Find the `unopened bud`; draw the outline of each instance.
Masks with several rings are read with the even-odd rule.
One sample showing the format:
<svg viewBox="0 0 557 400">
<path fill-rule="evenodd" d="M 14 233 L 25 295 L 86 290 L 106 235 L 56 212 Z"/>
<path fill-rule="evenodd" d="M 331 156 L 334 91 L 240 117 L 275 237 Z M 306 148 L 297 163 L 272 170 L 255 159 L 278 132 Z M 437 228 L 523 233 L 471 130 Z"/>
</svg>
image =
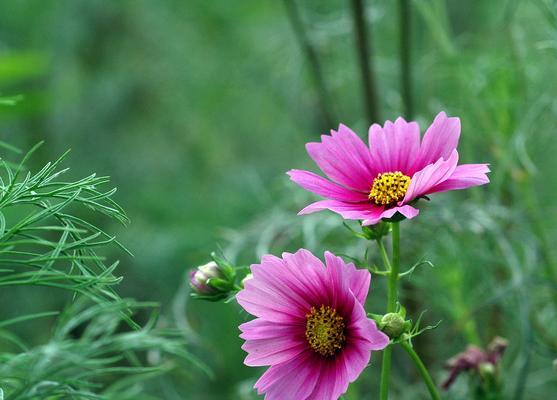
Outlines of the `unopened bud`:
<svg viewBox="0 0 557 400">
<path fill-rule="evenodd" d="M 383 332 L 389 336 L 390 338 L 395 339 L 399 337 L 405 330 L 406 322 L 402 316 L 398 313 L 388 313 L 382 317 L 380 322 L 380 326 Z"/>
<path fill-rule="evenodd" d="M 212 261 L 204 265 L 198 267 L 198 272 L 200 272 L 204 274 L 208 279 L 213 278 L 221 278 L 222 274 L 216 262 Z"/>
<path fill-rule="evenodd" d="M 490 362 L 483 362 L 479 364 L 479 371 L 481 376 L 485 377 L 495 375 L 496 371 L 495 365 Z"/>
<path fill-rule="evenodd" d="M 190 276 L 190 285 L 196 293 L 205 295 L 214 293 L 218 290 L 208 285 L 208 280 L 215 278 L 221 278 L 222 274 L 220 273 L 218 265 L 213 261 L 199 267 L 195 270 L 191 271 Z"/>
<path fill-rule="evenodd" d="M 237 287 L 235 283 L 236 275 L 234 267 L 224 259 L 212 253 L 213 261 L 199 267 L 190 273 L 190 285 L 192 289 L 192 297 L 205 300 L 214 301 L 222 300 L 230 297 L 233 292 Z"/>
</svg>

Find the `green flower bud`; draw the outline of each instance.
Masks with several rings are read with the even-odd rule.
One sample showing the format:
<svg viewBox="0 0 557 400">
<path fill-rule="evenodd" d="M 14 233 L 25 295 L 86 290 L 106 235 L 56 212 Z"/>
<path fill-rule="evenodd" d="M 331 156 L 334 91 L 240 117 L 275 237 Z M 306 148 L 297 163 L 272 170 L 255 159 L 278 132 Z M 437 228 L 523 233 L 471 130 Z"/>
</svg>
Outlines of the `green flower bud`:
<svg viewBox="0 0 557 400">
<path fill-rule="evenodd" d="M 392 339 L 396 339 L 403 333 L 404 333 L 408 325 L 403 317 L 398 313 L 388 313 L 382 317 L 379 325 L 382 331 L 386 334 Z"/>
<path fill-rule="evenodd" d="M 235 281 L 236 273 L 234 268 L 224 259 L 212 254 L 213 261 L 201 266 L 190 272 L 190 286 L 192 289 L 192 297 L 205 300 L 216 301 L 224 299 L 231 295 L 235 288 Z"/>
<path fill-rule="evenodd" d="M 479 371 L 481 376 L 485 378 L 495 375 L 496 371 L 495 365 L 489 362 L 481 362 L 479 366 Z"/>
</svg>

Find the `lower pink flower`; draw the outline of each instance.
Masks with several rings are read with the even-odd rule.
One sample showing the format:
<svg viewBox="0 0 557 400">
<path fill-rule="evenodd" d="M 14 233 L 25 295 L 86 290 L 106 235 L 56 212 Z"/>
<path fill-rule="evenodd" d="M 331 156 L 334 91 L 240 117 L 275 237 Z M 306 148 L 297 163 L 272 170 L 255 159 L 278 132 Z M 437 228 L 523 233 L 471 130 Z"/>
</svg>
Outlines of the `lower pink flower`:
<svg viewBox="0 0 557 400">
<path fill-rule="evenodd" d="M 246 341 L 242 347 L 248 354 L 244 363 L 249 366 L 271 366 L 254 385 L 259 394 L 265 394 L 265 399 L 296 400 L 312 399 L 317 400 L 338 399 L 369 363 L 371 351 L 384 349 L 389 343 L 388 337 L 378 329 L 373 321 L 367 318 L 364 306 L 370 284 L 370 273 L 365 270 L 359 270 L 351 263 L 345 264 L 342 259 L 329 252 L 325 253 L 326 265 L 307 250 L 302 249 L 293 254 L 283 253 L 282 259 L 271 255 L 263 256 L 261 263 L 250 266 L 254 277 L 245 282 L 245 288 L 237 294 L 237 302 L 248 312 L 258 318 L 240 325 L 241 336 Z"/>
</svg>

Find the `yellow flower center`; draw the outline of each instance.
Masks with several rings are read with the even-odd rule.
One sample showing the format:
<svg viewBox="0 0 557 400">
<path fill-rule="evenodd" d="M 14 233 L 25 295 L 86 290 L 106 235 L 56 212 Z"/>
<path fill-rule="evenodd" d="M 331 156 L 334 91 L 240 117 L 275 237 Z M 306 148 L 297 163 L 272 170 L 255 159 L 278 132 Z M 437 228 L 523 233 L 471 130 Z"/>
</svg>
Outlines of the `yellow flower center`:
<svg viewBox="0 0 557 400">
<path fill-rule="evenodd" d="M 336 352 L 342 349 L 346 339 L 345 334 L 345 326 L 344 319 L 337 314 L 336 310 L 328 306 L 321 305 L 321 308 L 311 307 L 310 313 L 306 315 L 306 326 L 305 335 L 308 343 L 313 350 L 324 357 L 330 357 L 334 356 Z"/>
<path fill-rule="evenodd" d="M 372 188 L 369 194 L 368 198 L 373 201 L 378 205 L 388 205 L 399 201 L 403 199 L 411 181 L 410 177 L 403 174 L 399 171 L 393 172 L 381 173 L 374 179 Z"/>
</svg>

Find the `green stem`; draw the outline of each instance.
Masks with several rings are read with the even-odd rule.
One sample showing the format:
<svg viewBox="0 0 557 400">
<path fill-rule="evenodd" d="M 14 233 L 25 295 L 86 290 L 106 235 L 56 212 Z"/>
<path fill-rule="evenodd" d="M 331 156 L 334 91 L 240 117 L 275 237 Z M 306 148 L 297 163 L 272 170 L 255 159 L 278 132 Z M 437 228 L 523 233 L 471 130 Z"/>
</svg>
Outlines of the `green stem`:
<svg viewBox="0 0 557 400">
<path fill-rule="evenodd" d="M 388 287 L 388 296 L 387 311 L 388 313 L 396 311 L 397 292 L 397 284 L 399 276 L 400 258 L 400 227 L 399 222 L 392 222 L 392 257 L 391 272 L 389 276 Z"/>
<path fill-rule="evenodd" d="M 398 222 L 394 222 L 392 225 L 392 263 L 388 262 L 385 249 L 381 241 L 379 246 L 386 264 L 390 269 L 388 284 L 388 294 L 387 313 L 396 312 L 397 290 L 397 283 L 399 275 L 400 259 L 400 227 Z M 386 400 L 388 399 L 392 354 L 392 347 L 389 345 L 383 352 L 382 366 L 380 386 L 380 400 Z"/>
<path fill-rule="evenodd" d="M 411 345 L 407 342 L 402 342 L 401 345 L 406 351 L 410 357 L 413 361 L 421 375 L 423 380 L 427 387 L 433 400 L 440 400 L 440 396 L 434 383 L 425 366 L 418 355 L 414 350 Z"/>
<path fill-rule="evenodd" d="M 391 364 L 392 354 L 392 348 L 389 344 L 383 351 L 382 358 L 382 365 L 380 387 L 380 400 L 388 400 L 389 385 L 390 377 Z"/>
<path fill-rule="evenodd" d="M 377 242 L 384 265 L 385 269 L 390 272 L 391 270 L 391 264 L 385 247 L 382 240 L 378 238 Z"/>
</svg>

